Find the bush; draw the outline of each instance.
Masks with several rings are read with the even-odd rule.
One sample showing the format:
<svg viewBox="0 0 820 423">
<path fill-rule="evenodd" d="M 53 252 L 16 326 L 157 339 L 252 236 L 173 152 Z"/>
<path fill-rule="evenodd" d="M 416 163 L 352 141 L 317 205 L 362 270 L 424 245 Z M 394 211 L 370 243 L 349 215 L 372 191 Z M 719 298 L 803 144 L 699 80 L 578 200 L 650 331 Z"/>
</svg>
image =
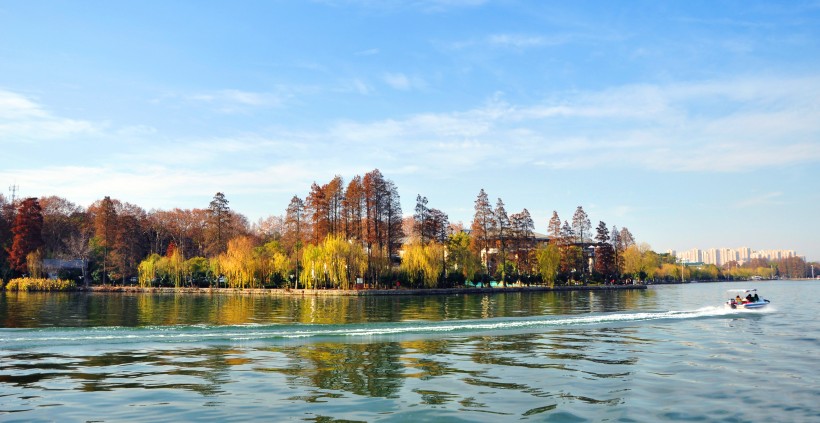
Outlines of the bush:
<svg viewBox="0 0 820 423">
<path fill-rule="evenodd" d="M 6 291 L 68 291 L 76 288 L 75 282 L 71 280 L 35 278 L 17 278 L 9 281 L 6 287 Z"/>
</svg>

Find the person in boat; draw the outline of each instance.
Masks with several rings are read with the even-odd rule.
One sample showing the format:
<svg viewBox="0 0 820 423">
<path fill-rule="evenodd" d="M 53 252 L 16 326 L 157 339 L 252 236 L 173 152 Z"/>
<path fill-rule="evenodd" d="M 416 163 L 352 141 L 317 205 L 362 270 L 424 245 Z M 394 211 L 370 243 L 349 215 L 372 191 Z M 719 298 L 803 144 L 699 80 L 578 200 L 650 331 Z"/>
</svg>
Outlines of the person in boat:
<svg viewBox="0 0 820 423">
<path fill-rule="evenodd" d="M 742 304 L 742 300 L 740 296 L 738 294 L 735 299 L 736 304 Z"/>
<path fill-rule="evenodd" d="M 755 293 L 753 297 L 751 298 L 753 298 L 753 302 L 760 302 L 759 297 L 757 293 Z"/>
</svg>

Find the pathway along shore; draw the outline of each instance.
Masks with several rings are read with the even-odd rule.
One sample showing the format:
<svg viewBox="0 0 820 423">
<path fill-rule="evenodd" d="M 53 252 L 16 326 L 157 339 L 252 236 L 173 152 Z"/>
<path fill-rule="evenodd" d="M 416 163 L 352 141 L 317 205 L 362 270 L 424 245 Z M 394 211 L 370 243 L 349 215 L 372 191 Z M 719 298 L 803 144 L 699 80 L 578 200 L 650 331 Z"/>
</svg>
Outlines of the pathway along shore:
<svg viewBox="0 0 820 423">
<path fill-rule="evenodd" d="M 584 291 L 644 290 L 648 287 L 644 285 L 578 285 L 576 286 L 557 286 L 553 288 L 541 286 L 519 286 L 488 288 L 452 288 L 430 289 L 359 289 L 351 290 L 329 289 L 277 289 L 203 288 L 181 287 L 177 288 L 165 287 L 111 286 L 94 286 L 87 290 L 91 292 L 145 293 L 192 294 L 229 294 L 252 295 L 308 297 L 315 296 L 359 296 L 434 295 L 483 294 L 522 292 L 551 292 Z"/>
</svg>

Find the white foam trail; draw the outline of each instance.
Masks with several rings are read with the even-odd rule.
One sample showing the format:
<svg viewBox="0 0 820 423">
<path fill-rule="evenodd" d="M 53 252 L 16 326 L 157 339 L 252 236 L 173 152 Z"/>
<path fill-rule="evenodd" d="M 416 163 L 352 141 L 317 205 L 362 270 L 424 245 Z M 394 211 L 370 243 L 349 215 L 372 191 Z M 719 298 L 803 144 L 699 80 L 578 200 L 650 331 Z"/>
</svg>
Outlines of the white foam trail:
<svg viewBox="0 0 820 423">
<path fill-rule="evenodd" d="M 290 325 L 263 325 L 257 324 L 226 326 L 213 326 L 201 325 L 128 328 L 124 327 L 102 327 L 82 330 L 62 329 L 13 330 L 0 333 L 0 346 L 12 346 L 29 343 L 48 345 L 58 344 L 168 342 L 193 342 L 215 340 L 227 340 L 240 341 L 274 339 L 296 339 L 330 337 L 366 337 L 413 334 L 502 331 L 567 326 L 579 326 L 625 322 L 634 322 L 654 320 L 676 320 L 767 312 L 774 310 L 729 309 L 722 306 L 710 306 L 694 310 L 680 311 L 598 314 L 555 318 L 550 316 L 538 317 L 448 321 L 433 322 L 419 321 L 382 324 L 371 324 L 364 327 L 357 325 L 326 325 L 312 326 Z"/>
</svg>

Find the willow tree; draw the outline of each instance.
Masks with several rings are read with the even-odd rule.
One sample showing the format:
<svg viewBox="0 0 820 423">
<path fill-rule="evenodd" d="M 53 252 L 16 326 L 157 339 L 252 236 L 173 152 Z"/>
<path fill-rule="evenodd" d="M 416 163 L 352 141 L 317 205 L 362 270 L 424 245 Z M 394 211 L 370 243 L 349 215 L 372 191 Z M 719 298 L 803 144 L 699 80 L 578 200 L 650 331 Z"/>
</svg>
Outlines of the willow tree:
<svg viewBox="0 0 820 423">
<path fill-rule="evenodd" d="M 229 286 L 238 288 L 257 287 L 258 283 L 257 275 L 259 264 L 254 255 L 254 246 L 251 238 L 246 236 L 241 236 L 228 241 L 227 252 L 218 256 L 219 268 L 222 273 L 226 278 Z"/>
<path fill-rule="evenodd" d="M 466 281 L 475 277 L 476 273 L 480 271 L 482 265 L 481 261 L 478 257 L 471 249 L 471 242 L 470 235 L 465 232 L 457 232 L 449 236 L 447 243 L 447 259 L 451 270 L 462 275 Z"/>
<path fill-rule="evenodd" d="M 302 273 L 300 280 L 307 289 L 316 288 L 321 285 L 344 289 L 350 289 L 352 283 L 356 277 L 365 273 L 368 265 L 367 254 L 360 243 L 349 241 L 338 235 L 329 235 L 320 245 L 309 245 L 304 249 L 302 260 L 305 269 Z"/>
<path fill-rule="evenodd" d="M 407 273 L 411 283 L 417 286 L 423 286 L 429 288 L 435 288 L 438 284 L 438 277 L 440 270 L 440 258 L 443 254 L 443 246 L 438 243 L 432 243 L 424 244 L 417 241 L 410 244 L 405 245 L 404 250 L 401 267 Z"/>
<path fill-rule="evenodd" d="M 550 288 L 554 287 L 556 279 L 561 262 L 561 252 L 558 246 L 554 243 L 549 243 L 549 244 L 539 246 L 536 250 L 537 269 L 543 280 Z"/>
</svg>

